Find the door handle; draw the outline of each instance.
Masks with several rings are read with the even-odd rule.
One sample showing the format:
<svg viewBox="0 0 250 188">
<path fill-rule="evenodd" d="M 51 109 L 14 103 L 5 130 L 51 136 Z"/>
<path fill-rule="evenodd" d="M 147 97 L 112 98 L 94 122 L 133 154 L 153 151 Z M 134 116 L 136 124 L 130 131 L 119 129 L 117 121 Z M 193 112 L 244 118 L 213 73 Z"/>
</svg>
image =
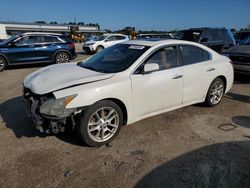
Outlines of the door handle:
<svg viewBox="0 0 250 188">
<path fill-rule="evenodd" d="M 176 75 L 172 78 L 174 79 L 178 79 L 183 77 L 183 75 Z"/>
<path fill-rule="evenodd" d="M 210 72 L 215 70 L 215 68 L 211 68 L 207 69 L 207 72 Z"/>
</svg>

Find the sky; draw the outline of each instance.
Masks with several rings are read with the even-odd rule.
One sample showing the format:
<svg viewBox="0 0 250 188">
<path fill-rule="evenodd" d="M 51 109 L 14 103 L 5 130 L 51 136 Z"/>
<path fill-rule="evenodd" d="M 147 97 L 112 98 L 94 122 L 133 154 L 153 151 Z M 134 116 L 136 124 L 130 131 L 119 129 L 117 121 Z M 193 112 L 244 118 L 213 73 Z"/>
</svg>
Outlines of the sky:
<svg viewBox="0 0 250 188">
<path fill-rule="evenodd" d="M 136 30 L 166 30 L 183 29 L 193 27 L 219 27 L 234 28 L 238 29 L 250 26 L 250 0 L 178 0 L 176 1 L 164 0 L 84 0 L 0 0 L 0 21 L 27 22 L 34 22 L 40 20 L 48 22 L 55 21 L 58 23 L 66 23 L 74 21 L 74 16 L 77 22 L 91 23 L 99 23 L 102 29 L 118 30 L 128 26 L 136 27 Z"/>
</svg>

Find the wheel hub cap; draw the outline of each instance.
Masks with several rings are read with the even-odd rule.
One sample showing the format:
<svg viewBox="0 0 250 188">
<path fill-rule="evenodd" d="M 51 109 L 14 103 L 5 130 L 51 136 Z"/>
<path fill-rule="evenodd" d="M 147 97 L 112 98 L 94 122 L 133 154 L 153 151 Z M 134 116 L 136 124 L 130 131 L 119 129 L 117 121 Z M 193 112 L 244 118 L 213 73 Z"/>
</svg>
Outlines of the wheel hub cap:
<svg viewBox="0 0 250 188">
<path fill-rule="evenodd" d="M 104 107 L 99 109 L 94 112 L 89 120 L 88 125 L 88 134 L 94 141 L 99 142 L 103 142 L 109 139 L 114 135 L 118 128 L 119 124 L 119 118 L 118 113 L 112 108 L 108 107 Z"/>
</svg>

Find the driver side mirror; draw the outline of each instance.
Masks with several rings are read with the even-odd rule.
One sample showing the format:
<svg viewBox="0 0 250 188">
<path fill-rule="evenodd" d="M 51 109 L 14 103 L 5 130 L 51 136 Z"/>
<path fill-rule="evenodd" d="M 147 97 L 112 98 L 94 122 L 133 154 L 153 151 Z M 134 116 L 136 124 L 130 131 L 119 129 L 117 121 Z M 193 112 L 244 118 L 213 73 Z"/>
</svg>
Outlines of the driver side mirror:
<svg viewBox="0 0 250 188">
<path fill-rule="evenodd" d="M 145 74 L 153 72 L 159 70 L 159 65 L 156 63 L 148 63 L 144 65 L 144 69 L 143 73 Z"/>
<path fill-rule="evenodd" d="M 110 39 L 105 39 L 104 42 L 108 42 L 109 40 Z"/>
</svg>

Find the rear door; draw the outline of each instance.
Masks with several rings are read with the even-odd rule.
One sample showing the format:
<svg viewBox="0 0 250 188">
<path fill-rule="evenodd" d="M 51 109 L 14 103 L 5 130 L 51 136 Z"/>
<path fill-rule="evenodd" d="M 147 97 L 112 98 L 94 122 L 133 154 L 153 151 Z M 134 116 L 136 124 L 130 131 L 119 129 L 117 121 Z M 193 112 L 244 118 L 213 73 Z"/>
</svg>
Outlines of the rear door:
<svg viewBox="0 0 250 188">
<path fill-rule="evenodd" d="M 184 84 L 183 91 L 183 103 L 192 103 L 192 101 L 194 101 L 201 100 L 206 94 L 210 83 L 214 77 L 216 73 L 216 65 L 212 60 L 211 54 L 207 51 L 203 49 L 196 46 L 190 45 L 181 45 L 179 47 L 182 59 L 183 75 Z"/>
<path fill-rule="evenodd" d="M 40 61 L 46 61 L 44 62 L 53 61 L 53 56 L 57 49 L 62 48 L 63 42 L 55 36 L 50 36 L 42 35 L 38 37 L 38 40 L 36 44 L 35 45 L 36 49 L 38 54 L 36 54 L 40 57 Z"/>
</svg>

